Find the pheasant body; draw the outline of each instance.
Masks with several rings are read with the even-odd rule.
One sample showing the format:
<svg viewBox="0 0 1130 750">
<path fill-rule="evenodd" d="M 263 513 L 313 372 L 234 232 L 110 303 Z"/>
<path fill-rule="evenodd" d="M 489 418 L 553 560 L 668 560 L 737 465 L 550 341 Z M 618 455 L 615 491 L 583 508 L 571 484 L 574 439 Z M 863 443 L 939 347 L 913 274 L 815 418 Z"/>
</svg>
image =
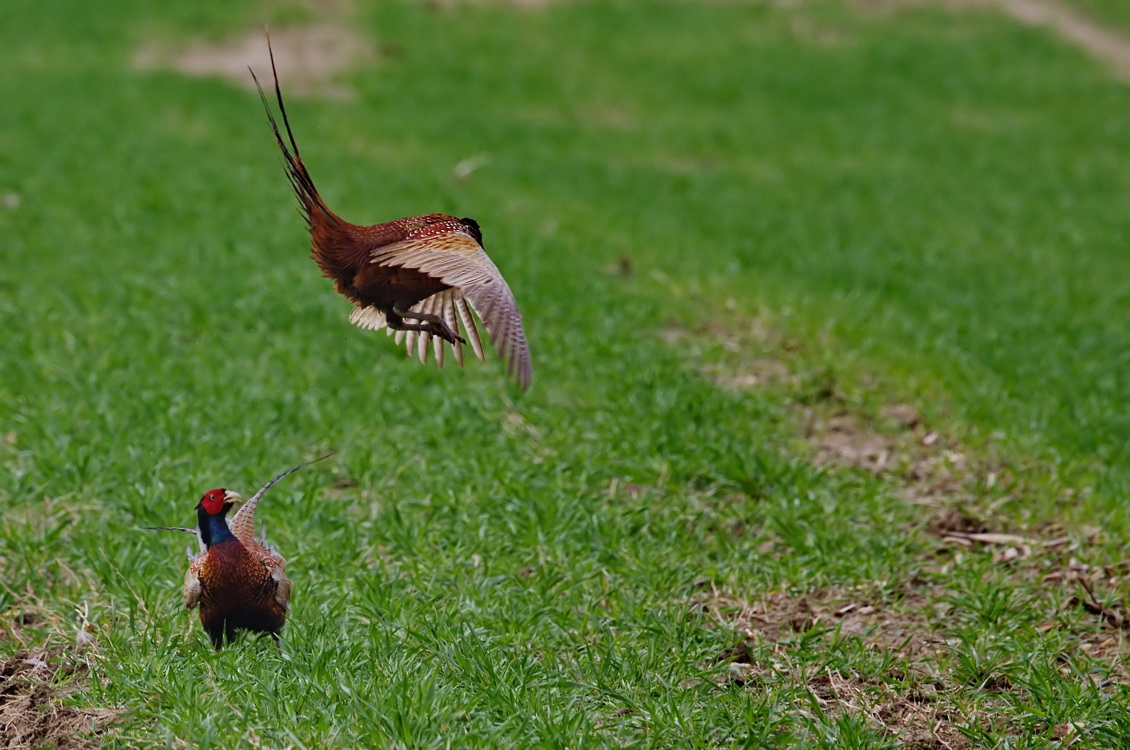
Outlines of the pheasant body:
<svg viewBox="0 0 1130 750">
<path fill-rule="evenodd" d="M 208 513 L 208 494 L 198 508 L 200 537 L 206 548 L 204 552 L 191 558 L 185 581 L 185 604 L 187 608 L 198 608 L 202 625 L 217 649 L 226 641 L 231 641 L 238 630 L 270 633 L 276 639 L 285 622 L 292 584 L 285 576 L 285 560 L 265 544 L 248 536 L 243 539 L 236 537 L 228 527 L 225 516 L 232 503 L 227 498 L 238 497 L 223 490 L 214 490 L 209 494 L 220 493 L 224 501 L 218 513 Z"/>
<path fill-rule="evenodd" d="M 478 315 L 507 364 L 507 369 L 522 388 L 528 388 L 530 377 L 529 351 L 520 313 L 509 286 L 484 250 L 482 233 L 476 220 L 440 214 L 428 214 L 371 225 L 357 225 L 343 220 L 326 206 L 304 165 L 288 121 L 272 53 L 276 100 L 288 138 L 284 140 L 261 86 L 255 79 L 273 132 L 286 164 L 287 176 L 298 199 L 311 236 L 311 256 L 326 277 L 334 280 L 336 290 L 355 304 L 348 319 L 362 328 L 395 332 L 397 343 L 404 341 L 409 352 L 426 364 L 430 344 L 438 365 L 442 368 L 446 344 L 451 346 L 458 365 L 463 363 L 462 345 L 469 343 L 478 359 L 485 358 L 473 312 Z"/>
<path fill-rule="evenodd" d="M 178 527 L 153 527 L 160 529 L 174 529 L 195 534 L 200 542 L 200 553 L 189 552 L 189 567 L 185 575 L 183 592 L 185 608 L 198 608 L 201 623 L 217 651 L 240 630 L 269 633 L 277 640 L 286 620 L 293 583 L 285 575 L 286 560 L 266 543 L 265 536 L 254 539 L 254 514 L 259 502 L 269 488 L 288 475 L 309 464 L 304 463 L 280 474 L 265 484 L 252 498 L 242 505 L 229 524 L 226 516 L 236 502 L 242 499 L 237 493 L 221 489 L 209 490 L 197 505 L 198 527 L 194 529 Z"/>
<path fill-rule="evenodd" d="M 340 242 L 331 229 L 320 225 L 334 222 L 318 222 L 312 230 L 312 256 L 325 276 L 334 280 L 336 290 L 362 308 L 374 307 L 386 316 L 395 315 L 395 310 L 409 310 L 424 300 L 451 287 L 435 277 L 414 268 L 377 264 L 371 259 L 381 248 L 400 242 L 436 239 L 440 241 L 449 232 L 467 233 L 471 230 L 465 222 L 469 222 L 477 229 L 477 223 L 441 214 L 431 214 L 401 219 L 378 225 L 360 226 L 349 224 L 338 219 L 333 228 L 343 227 L 349 242 Z"/>
</svg>

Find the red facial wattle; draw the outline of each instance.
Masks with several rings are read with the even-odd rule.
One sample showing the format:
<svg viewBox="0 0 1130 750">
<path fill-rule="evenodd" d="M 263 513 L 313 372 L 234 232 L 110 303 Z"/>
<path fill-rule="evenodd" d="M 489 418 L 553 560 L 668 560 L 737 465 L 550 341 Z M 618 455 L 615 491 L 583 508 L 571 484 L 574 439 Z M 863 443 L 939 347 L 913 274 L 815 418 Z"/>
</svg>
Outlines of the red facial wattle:
<svg viewBox="0 0 1130 750">
<path fill-rule="evenodd" d="M 223 511 L 226 499 L 226 492 L 222 489 L 215 489 L 206 493 L 201 501 L 201 505 L 209 515 L 218 515 Z"/>
</svg>

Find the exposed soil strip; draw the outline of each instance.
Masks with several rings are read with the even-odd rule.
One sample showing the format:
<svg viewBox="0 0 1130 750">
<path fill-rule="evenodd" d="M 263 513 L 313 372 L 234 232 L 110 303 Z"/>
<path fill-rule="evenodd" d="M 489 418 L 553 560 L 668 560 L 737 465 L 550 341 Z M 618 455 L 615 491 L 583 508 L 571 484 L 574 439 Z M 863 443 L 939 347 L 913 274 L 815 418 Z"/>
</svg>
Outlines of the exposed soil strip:
<svg viewBox="0 0 1130 750">
<path fill-rule="evenodd" d="M 75 689 L 75 679 L 83 677 L 87 670 L 85 664 L 69 659 L 63 651 L 44 650 L 39 652 L 19 651 L 0 665 L 0 748 L 42 747 L 83 748 L 98 744 L 97 738 L 119 714 L 110 709 L 79 709 L 64 703 L 63 698 Z"/>
<path fill-rule="evenodd" d="M 1071 7 L 1052 0 L 967 0 L 975 4 L 999 7 L 1020 22 L 1030 25 L 1045 26 L 1099 58 L 1107 62 L 1124 78 L 1130 78 L 1130 37 L 1107 28 Z"/>
<path fill-rule="evenodd" d="M 316 95 L 332 98 L 346 98 L 351 92 L 341 84 L 333 81 L 335 75 L 376 57 L 377 47 L 354 29 L 346 26 L 327 23 L 309 26 L 271 29 L 270 34 L 280 78 L 289 92 L 299 95 Z M 248 67 L 269 78 L 269 61 L 266 37 L 263 28 L 256 28 L 218 44 L 197 43 L 175 50 L 163 49 L 149 42 L 135 53 L 134 64 L 139 68 L 170 67 L 189 76 L 224 78 L 241 87 L 255 90 Z"/>
</svg>

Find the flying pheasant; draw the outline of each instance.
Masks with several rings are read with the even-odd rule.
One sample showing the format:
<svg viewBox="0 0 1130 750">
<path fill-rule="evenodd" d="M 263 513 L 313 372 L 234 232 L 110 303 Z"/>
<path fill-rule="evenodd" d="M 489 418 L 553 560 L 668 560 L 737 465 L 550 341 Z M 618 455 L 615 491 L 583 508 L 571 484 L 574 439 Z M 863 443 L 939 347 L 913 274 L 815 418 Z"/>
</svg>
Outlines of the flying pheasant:
<svg viewBox="0 0 1130 750">
<path fill-rule="evenodd" d="M 284 140 L 263 89 L 253 71 L 252 76 L 260 94 L 272 130 L 285 160 L 287 175 L 300 204 L 312 238 L 311 255 L 325 276 L 334 280 L 336 290 L 354 303 L 348 320 L 361 328 L 395 332 L 398 345 L 404 340 L 410 357 L 414 353 L 426 364 L 430 341 L 438 365 L 442 368 L 446 342 L 452 346 L 456 361 L 463 366 L 463 345 L 469 343 L 478 359 L 483 359 L 483 349 L 472 311 L 479 316 L 507 365 L 507 371 L 524 390 L 529 384 L 531 366 L 521 316 L 510 288 L 484 250 L 482 233 L 476 220 L 431 213 L 367 226 L 352 224 L 340 218 L 325 205 L 303 163 L 288 120 L 268 37 L 277 104 L 290 145 Z"/>
<path fill-rule="evenodd" d="M 213 489 L 204 494 L 197 506 L 198 529 L 162 526 L 150 528 L 185 531 L 197 535 L 200 542 L 199 554 L 188 553 L 190 564 L 185 576 L 184 601 L 187 609 L 199 608 L 201 622 L 217 651 L 240 630 L 270 633 L 276 640 L 285 622 L 292 585 L 285 573 L 286 562 L 266 541 L 265 536 L 254 540 L 254 513 L 260 500 L 268 489 L 283 478 L 314 462 L 308 462 L 283 472 L 268 482 L 240 508 L 229 524 L 226 518 L 228 512 L 242 497 L 237 493 L 223 489 Z"/>
</svg>

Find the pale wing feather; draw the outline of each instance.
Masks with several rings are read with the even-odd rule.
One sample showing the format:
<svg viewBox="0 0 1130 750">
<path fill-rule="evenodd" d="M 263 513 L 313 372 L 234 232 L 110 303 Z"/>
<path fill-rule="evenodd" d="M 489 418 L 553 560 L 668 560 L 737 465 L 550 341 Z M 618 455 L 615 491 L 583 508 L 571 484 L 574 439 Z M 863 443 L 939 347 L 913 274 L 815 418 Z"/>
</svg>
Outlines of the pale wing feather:
<svg viewBox="0 0 1130 750">
<path fill-rule="evenodd" d="M 454 290 L 446 290 L 440 294 L 445 298 L 443 309 L 445 322 L 452 330 L 459 333 L 459 326 L 456 310 L 456 298 L 459 294 Z M 459 367 L 463 367 L 462 344 L 457 341 L 452 345 L 454 356 Z M 442 342 L 440 342 L 440 351 L 443 352 Z M 469 331 L 468 334 L 465 338 L 470 338 Z"/>
<path fill-rule="evenodd" d="M 523 389 L 528 387 L 531 375 L 528 345 L 524 332 L 520 315 L 513 303 L 513 298 L 504 282 L 467 290 L 467 298 L 486 326 L 507 367 L 507 371 Z"/>
<path fill-rule="evenodd" d="M 415 348 L 418 332 L 414 330 L 404 331 L 405 335 L 405 344 L 408 355 L 410 358 L 412 356 Z"/>
<path fill-rule="evenodd" d="M 428 304 L 428 311 L 442 319 L 444 315 L 443 307 L 444 301 L 438 293 L 427 300 L 423 301 Z M 429 339 L 432 346 L 432 350 L 436 360 L 437 365 L 441 370 L 443 367 L 443 341 L 441 337 L 432 335 Z"/>
<path fill-rule="evenodd" d="M 453 288 L 442 291 L 410 308 L 416 312 L 429 312 L 442 318 L 453 331 L 467 339 L 475 355 L 481 360 L 485 359 L 485 354 L 471 308 L 459 290 Z M 389 328 L 385 317 L 374 307 L 355 306 L 350 312 L 349 322 L 361 328 L 371 330 L 385 330 L 386 334 L 393 336 L 397 346 L 404 345 L 411 357 L 414 347 L 419 356 L 419 343 L 414 332 Z M 446 341 L 439 337 L 429 335 L 438 365 L 442 368 L 444 362 Z M 452 346 L 455 360 L 460 367 L 464 365 L 463 344 L 456 341 Z"/>
<path fill-rule="evenodd" d="M 273 569 L 272 578 L 276 581 L 277 585 L 275 596 L 277 603 L 281 606 L 284 611 L 289 611 L 289 601 L 292 591 L 293 584 L 285 575 L 282 567 Z"/>
<path fill-rule="evenodd" d="M 523 388 L 528 387 L 530 376 L 529 352 L 520 314 L 512 293 L 498 269 L 472 237 L 457 231 L 440 239 L 409 240 L 385 246 L 373 252 L 371 263 L 412 268 L 423 272 L 458 290 L 479 316 L 507 365 L 507 370 Z M 470 333 L 473 323 L 466 325 L 471 316 L 461 309 L 461 316 Z M 410 352 L 415 338 L 408 332 L 408 347 Z M 476 337 L 468 335 L 468 341 L 474 342 Z M 475 353 L 482 357 L 481 346 Z"/>
<path fill-rule="evenodd" d="M 441 318 L 446 322 L 453 332 L 459 333 L 457 324 L 453 326 L 451 322 L 453 312 L 452 308 L 451 292 L 454 290 L 448 289 L 434 295 L 420 303 L 422 309 Z M 446 342 L 442 337 L 432 335 L 430 339 L 437 366 L 442 369 L 444 365 Z M 458 341 L 452 347 L 459 347 Z"/>
<path fill-rule="evenodd" d="M 189 569 L 186 571 L 183 590 L 185 607 L 189 610 L 199 606 L 202 593 L 202 586 L 200 580 L 200 571 L 202 567 L 204 559 L 204 555 L 199 555 L 191 560 Z"/>
<path fill-rule="evenodd" d="M 349 317 L 349 322 L 364 329 L 373 330 L 379 330 L 387 328 L 387 323 L 383 314 L 376 307 L 365 307 L 355 306 L 352 310 Z"/>
<path fill-rule="evenodd" d="M 428 331 L 418 332 L 418 340 L 417 355 L 422 365 L 427 365 L 428 347 L 431 335 Z M 429 314 L 434 314 L 433 307 L 434 307 L 435 295 L 423 300 L 417 304 L 421 312 Z"/>
<path fill-rule="evenodd" d="M 389 328 L 385 316 L 375 307 L 370 306 L 366 307 L 354 306 L 349 315 L 349 322 L 363 329 L 378 331 L 383 330 L 389 335 L 393 336 L 397 346 L 404 345 L 407 337 L 406 348 L 410 357 L 417 348 L 417 333 L 408 331 Z M 421 311 L 425 301 L 411 308 L 416 311 Z"/>
<path fill-rule="evenodd" d="M 470 342 L 480 359 L 483 358 L 481 342 L 473 320 L 459 290 L 451 288 L 438 293 L 414 306 L 413 311 L 433 314 L 443 319 L 455 334 L 461 334 Z M 438 365 L 442 368 L 446 341 L 438 336 L 430 336 L 436 356 Z M 461 368 L 463 365 L 462 344 L 457 341 L 452 346 L 455 358 Z M 466 313 L 462 332 L 460 328 L 461 315 L 459 311 L 461 304 Z"/>
<path fill-rule="evenodd" d="M 481 361 L 485 359 L 485 353 L 482 346 L 480 337 L 473 317 L 471 311 L 462 295 L 459 295 L 454 305 L 465 330 L 467 335 L 465 337 L 471 345 L 473 351 L 477 358 Z"/>
</svg>

